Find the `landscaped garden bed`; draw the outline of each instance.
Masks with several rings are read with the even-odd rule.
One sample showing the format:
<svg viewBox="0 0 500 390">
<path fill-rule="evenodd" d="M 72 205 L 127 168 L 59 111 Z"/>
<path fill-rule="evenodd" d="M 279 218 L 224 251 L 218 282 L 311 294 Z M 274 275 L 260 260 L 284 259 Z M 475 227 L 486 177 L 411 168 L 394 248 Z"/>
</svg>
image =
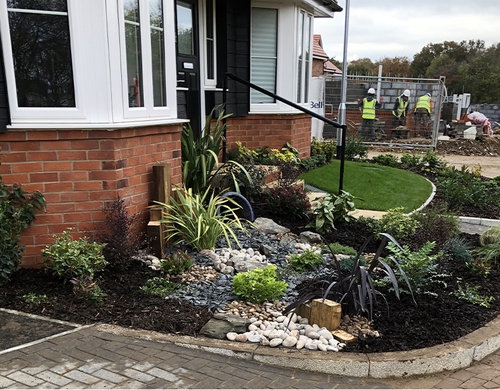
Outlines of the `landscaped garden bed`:
<svg viewBox="0 0 500 390">
<path fill-rule="evenodd" d="M 290 307 L 311 292 L 320 298 L 341 273 L 357 286 L 359 282 L 356 272 L 368 271 L 374 282 L 370 290 L 378 300 L 369 306 L 369 295 L 352 295 L 342 298 L 342 294 L 335 297 L 351 315 L 355 313 L 372 319 L 371 327 L 379 332 L 382 337 L 360 339 L 342 350 L 347 351 L 379 352 L 417 349 L 455 340 L 486 324 L 500 313 L 500 276 L 497 262 L 498 248 L 493 246 L 490 252 L 474 252 L 480 245 L 480 236 L 458 233 L 455 215 L 469 215 L 500 218 L 498 200 L 491 195 L 496 182 L 465 171 L 449 170 L 432 155 L 428 155 L 426 162 L 408 157 L 396 166 L 424 175 L 437 184 L 437 195 L 425 211 L 410 217 L 394 209 L 384 221 L 349 218 L 346 212 L 351 208 L 348 196 L 341 201 L 325 224 L 318 224 L 318 215 L 326 215 L 324 209 L 311 207 L 302 190 L 292 187 L 293 175 L 287 172 L 290 161 L 283 159 L 281 183 L 275 189 L 263 193 L 241 181 L 241 187 L 250 200 L 256 217 L 270 218 L 290 230 L 287 241 L 280 235 L 263 234 L 243 224 L 251 234 L 245 234 L 236 224 L 227 230 L 229 241 L 236 247 L 235 237 L 245 247 L 266 254 L 265 261 L 277 266 L 277 275 L 289 285 L 284 295 L 274 299 L 283 300 Z M 49 247 L 45 255 L 48 269 L 21 269 L 11 273 L 0 287 L 0 306 L 81 324 L 108 323 L 134 328 L 196 336 L 215 312 L 223 309 L 224 301 L 236 298 L 233 281 L 237 271 L 226 273 L 214 272 L 210 262 L 214 253 L 193 245 L 195 238 L 170 248 L 156 270 L 151 268 L 145 256 L 138 254 L 128 231 L 131 221 L 122 213 L 109 212 L 108 231 L 112 234 L 100 240 L 107 243 L 104 252 L 105 263 L 94 263 L 91 268 L 61 267 L 60 257 L 71 250 L 56 251 L 63 243 Z M 310 267 L 310 261 L 300 257 L 295 267 L 290 268 L 291 256 L 303 253 L 293 243 L 303 231 L 320 232 L 323 242 L 312 249 L 322 249 L 324 262 Z M 401 273 L 397 273 L 398 287 L 380 271 L 385 268 L 381 262 L 370 268 L 374 258 L 385 261 L 394 271 L 400 267 L 389 261 L 393 256 L 411 281 L 411 289 Z M 390 248 L 383 243 L 381 234 L 387 230 L 393 235 L 401 247 Z M 223 234 L 216 241 L 213 249 L 229 246 Z M 340 261 L 340 252 L 351 252 L 352 258 Z M 189 214 L 189 218 L 176 220 L 178 225 L 185 224 L 196 214 Z M 172 259 L 179 247 L 186 255 Z M 326 250 L 325 244 L 335 244 L 336 252 Z M 176 206 L 178 212 L 188 203 L 184 200 Z M 114 211 L 120 211 L 122 206 L 118 199 Z M 80 243 L 88 252 L 90 243 Z M 68 248 L 74 246 L 71 240 L 64 243 Z M 385 156 L 378 163 L 393 160 Z M 221 216 L 217 208 L 211 217 Z M 343 291 L 332 288 L 331 293 L 338 294 Z M 110 226 L 126 228 L 113 231 Z M 210 239 L 211 229 L 203 238 Z M 130 239 L 124 247 L 119 242 Z M 189 282 L 191 287 L 178 289 Z M 199 204 L 212 202 L 205 198 Z M 363 307 L 354 307 L 363 300 Z M 467 191 L 473 191 L 467 201 Z M 460 189 L 462 196 L 454 196 Z M 215 279 L 204 277 L 215 274 Z M 333 195 L 332 202 L 340 198 Z M 335 227 L 328 227 L 329 220 Z M 254 168 L 247 166 L 248 173 Z"/>
</svg>

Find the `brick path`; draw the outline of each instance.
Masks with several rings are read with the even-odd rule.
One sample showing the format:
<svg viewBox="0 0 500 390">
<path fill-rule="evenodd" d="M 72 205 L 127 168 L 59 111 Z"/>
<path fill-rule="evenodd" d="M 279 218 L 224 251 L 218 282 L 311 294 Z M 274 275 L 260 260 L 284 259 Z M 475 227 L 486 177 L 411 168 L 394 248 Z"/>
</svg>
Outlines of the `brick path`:
<svg viewBox="0 0 500 390">
<path fill-rule="evenodd" d="M 496 352 L 472 367 L 455 372 L 450 372 L 418 378 L 392 379 L 351 378 L 315 373 L 268 365 L 179 346 L 169 342 L 144 339 L 130 335 L 121 335 L 105 332 L 91 326 L 29 346 L 0 354 L 0 388 L 194 388 L 386 388 L 500 388 L 500 353 Z"/>
</svg>

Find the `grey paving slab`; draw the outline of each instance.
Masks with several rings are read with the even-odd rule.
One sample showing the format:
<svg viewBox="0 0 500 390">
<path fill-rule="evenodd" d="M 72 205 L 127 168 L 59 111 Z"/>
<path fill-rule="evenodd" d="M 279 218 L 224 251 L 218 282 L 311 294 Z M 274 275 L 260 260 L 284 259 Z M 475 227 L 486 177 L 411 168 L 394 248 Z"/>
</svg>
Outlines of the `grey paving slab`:
<svg viewBox="0 0 500 390">
<path fill-rule="evenodd" d="M 348 353 L 328 354 L 317 352 L 286 351 L 218 340 L 168 335 L 104 325 L 85 327 L 22 346 L 14 350 L 0 351 L 0 388 L 221 388 L 265 388 L 269 389 L 302 388 L 332 389 L 337 388 L 433 388 L 500 388 L 500 351 L 495 349 L 500 329 L 500 320 L 495 320 L 479 330 L 467 336 L 463 340 L 435 348 L 426 349 L 404 354 L 369 354 L 369 358 Z M 397 378 L 374 378 L 367 375 L 360 377 L 321 371 L 325 367 L 342 367 L 347 372 L 355 372 L 347 367 L 368 364 L 366 373 L 370 374 L 370 364 L 377 369 L 371 373 L 380 375 L 382 364 L 386 375 L 411 361 L 425 363 L 431 359 L 442 359 L 441 366 L 446 367 L 461 366 L 464 355 L 469 356 L 469 366 L 456 370 Z M 473 357 L 483 356 L 484 350 L 492 353 L 477 361 Z M 281 359 L 285 355 L 295 360 Z"/>
</svg>

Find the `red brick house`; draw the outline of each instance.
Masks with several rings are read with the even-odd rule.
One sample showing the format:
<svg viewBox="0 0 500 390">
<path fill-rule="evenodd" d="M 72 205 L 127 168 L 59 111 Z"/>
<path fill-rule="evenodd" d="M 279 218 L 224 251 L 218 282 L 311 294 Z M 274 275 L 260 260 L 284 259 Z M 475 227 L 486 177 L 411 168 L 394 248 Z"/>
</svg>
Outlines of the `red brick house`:
<svg viewBox="0 0 500 390">
<path fill-rule="evenodd" d="M 119 196 L 126 200 L 129 213 L 142 213 L 147 220 L 152 191 L 152 166 L 170 164 L 173 184 L 181 182 L 180 131 L 188 120 L 196 131 L 201 131 L 204 115 L 222 101 L 224 74 L 229 72 L 306 107 L 312 59 L 312 32 L 315 17 L 330 17 L 342 10 L 334 0 L 264 1 L 246 0 L 0 0 L 0 174 L 5 183 L 20 183 L 27 191 L 40 190 L 47 199 L 46 209 L 38 214 L 34 224 L 23 235 L 22 242 L 26 247 L 23 266 L 35 266 L 41 263 L 41 249 L 52 241 L 52 235 L 72 227 L 80 234 L 95 227 L 94 223 L 102 219 L 103 205 Z M 300 112 L 231 80 L 228 84 L 226 112 L 234 114 L 228 122 L 228 148 L 238 140 L 249 147 L 263 146 L 280 147 L 288 141 L 305 157 L 309 152 L 311 118 Z"/>
</svg>

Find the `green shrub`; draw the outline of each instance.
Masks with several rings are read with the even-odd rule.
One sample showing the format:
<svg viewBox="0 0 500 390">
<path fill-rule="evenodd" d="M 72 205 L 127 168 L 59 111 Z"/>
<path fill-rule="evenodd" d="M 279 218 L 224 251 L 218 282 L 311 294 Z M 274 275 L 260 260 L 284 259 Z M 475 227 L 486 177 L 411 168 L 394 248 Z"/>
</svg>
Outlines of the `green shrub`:
<svg viewBox="0 0 500 390">
<path fill-rule="evenodd" d="M 250 200 L 255 196 L 261 195 L 267 174 L 265 170 L 260 166 L 258 166 L 251 162 L 246 162 L 242 164 L 243 168 L 235 164 L 226 164 L 225 168 L 220 170 L 218 176 L 218 180 L 214 180 L 214 185 L 217 181 L 217 188 L 225 188 L 230 191 L 239 192 L 245 197 Z"/>
<path fill-rule="evenodd" d="M 458 298 L 474 304 L 488 308 L 490 307 L 491 303 L 495 298 L 491 296 L 483 296 L 479 294 L 479 286 L 471 286 L 466 283 L 465 288 L 460 284 L 458 284 L 457 289 L 450 293 L 454 295 Z"/>
<path fill-rule="evenodd" d="M 286 186 L 288 187 L 279 186 L 270 188 L 268 198 L 267 196 L 266 201 L 276 215 L 279 215 L 290 220 L 295 220 L 304 218 L 310 210 L 311 206 L 306 190 L 301 186 Z"/>
<path fill-rule="evenodd" d="M 90 276 L 86 275 L 77 277 L 70 280 L 73 285 L 73 292 L 76 298 L 82 300 L 86 300 L 90 301 L 94 303 L 101 303 L 107 294 L 103 292 L 97 282 Z"/>
<path fill-rule="evenodd" d="M 419 249 L 428 241 L 434 241 L 436 244 L 436 248 L 443 248 L 446 243 L 454 236 L 458 235 L 460 233 L 459 226 L 459 222 L 456 216 L 437 209 L 426 210 L 426 209 L 422 211 L 416 212 L 411 216 L 412 220 L 417 221 L 418 225 L 414 234 L 407 236 L 403 243 L 407 243 L 412 249 Z"/>
<path fill-rule="evenodd" d="M 323 263 L 324 259 L 321 253 L 317 253 L 309 249 L 299 254 L 294 254 L 290 255 L 289 266 L 295 271 L 300 272 L 304 272 L 309 271 L 313 269 L 317 266 Z"/>
<path fill-rule="evenodd" d="M 336 156 L 337 145 L 335 140 L 327 140 L 319 141 L 313 138 L 311 143 L 311 147 L 310 156 L 313 157 L 320 157 L 320 156 L 324 158 L 325 162 L 329 162 Z"/>
<path fill-rule="evenodd" d="M 351 255 L 355 256 L 357 252 L 353 247 L 341 245 L 342 244 L 335 242 L 337 243 L 332 243 L 322 248 L 322 253 L 330 253 L 347 255 Z"/>
<path fill-rule="evenodd" d="M 356 209 L 353 200 L 354 197 L 349 193 L 343 190 L 342 190 L 340 195 L 328 194 L 322 198 L 316 199 L 316 203 L 312 205 L 312 210 L 315 215 L 315 220 L 307 225 L 307 227 L 312 227 L 319 233 L 327 233 L 334 229 L 335 229 L 335 222 L 344 221 L 349 222 L 355 219 L 349 214 Z"/>
<path fill-rule="evenodd" d="M 24 302 L 33 304 L 37 305 L 48 302 L 48 298 L 46 294 L 40 294 L 31 293 L 23 295 L 22 300 L 23 298 Z"/>
<path fill-rule="evenodd" d="M 498 244 L 491 244 L 479 247 L 472 250 L 471 253 L 472 257 L 475 258 L 480 257 L 483 262 L 488 263 L 498 263 L 500 259 L 500 243 Z"/>
<path fill-rule="evenodd" d="M 165 255 L 165 257 L 160 260 L 160 265 L 162 272 L 172 275 L 178 275 L 189 270 L 193 264 L 193 260 L 191 256 L 182 250 L 178 249 L 178 250 L 172 253 Z"/>
<path fill-rule="evenodd" d="M 95 242 L 89 243 L 87 237 L 83 237 L 76 240 L 71 239 L 71 231 L 74 229 L 69 229 L 61 234 L 61 236 L 53 235 L 55 242 L 47 246 L 42 250 L 45 266 L 57 275 L 66 279 L 77 278 L 83 276 L 93 277 L 95 273 L 104 270 L 108 263 L 105 259 L 103 253 L 104 244 L 100 244 Z"/>
<path fill-rule="evenodd" d="M 439 157 L 435 151 L 431 150 L 427 150 L 426 154 L 423 156 L 421 162 L 431 171 L 436 173 L 443 169 L 447 166 L 447 162 L 443 159 Z"/>
<path fill-rule="evenodd" d="M 390 154 L 380 154 L 382 155 L 375 156 L 371 159 L 376 163 L 377 163 L 381 165 L 393 167 L 398 167 L 398 157 L 394 155 Z"/>
<path fill-rule="evenodd" d="M 346 275 L 352 274 L 355 270 L 356 264 L 359 260 L 358 266 L 361 267 L 365 267 L 367 266 L 367 262 L 365 258 L 361 256 L 358 260 L 355 255 L 354 256 L 350 256 L 346 258 L 343 258 L 339 259 L 339 261 L 340 269 L 343 275 L 348 274 Z"/>
<path fill-rule="evenodd" d="M 173 241 L 171 245 L 175 245 L 185 242 L 198 251 L 205 249 L 213 249 L 218 238 L 224 236 L 229 247 L 231 247 L 230 235 L 239 246 L 237 237 L 233 229 L 237 228 L 246 231 L 235 211 L 242 207 L 229 197 L 223 197 L 216 195 L 208 188 L 203 194 L 193 194 L 192 188 L 185 191 L 178 189 L 176 197 L 172 196 L 169 203 L 155 202 L 164 208 L 162 222 L 165 226 L 166 240 Z"/>
<path fill-rule="evenodd" d="M 423 164 L 421 157 L 417 155 L 407 153 L 403 153 L 403 154 L 400 159 L 401 164 L 403 168 L 420 168 L 424 165 Z"/>
<path fill-rule="evenodd" d="M 163 297 L 165 297 L 178 291 L 180 287 L 180 285 L 171 282 L 167 279 L 159 277 L 154 277 L 154 278 L 147 280 L 144 286 L 141 286 L 140 289 L 143 293 L 150 295 L 157 295 Z"/>
<path fill-rule="evenodd" d="M 35 218 L 35 213 L 37 209 L 41 209 L 46 203 L 45 199 L 41 193 L 37 191 L 30 195 L 17 184 L 11 187 L 5 184 L 0 175 L 0 285 L 7 281 L 12 273 L 19 267 L 24 247 L 21 243 L 20 235 L 32 223 Z"/>
<path fill-rule="evenodd" d="M 486 210 L 491 205 L 496 205 L 500 204 L 500 186 L 496 181 L 492 180 L 485 181 L 476 173 L 472 173 L 468 167 L 462 166 L 461 171 L 454 168 L 447 169 L 443 174 L 438 177 L 437 187 L 449 209 L 453 211 L 460 210 L 462 206 L 478 205 Z"/>
<path fill-rule="evenodd" d="M 244 299 L 245 301 L 258 304 L 270 300 L 275 300 L 284 295 L 285 290 L 289 286 L 284 282 L 276 279 L 276 266 L 272 265 L 268 265 L 263 269 L 254 269 L 256 270 L 235 274 L 233 282 L 233 289 L 236 295 Z"/>
<path fill-rule="evenodd" d="M 301 159 L 299 163 L 305 172 L 307 172 L 325 165 L 327 161 L 324 155 L 316 155 L 305 159 Z"/>
<path fill-rule="evenodd" d="M 466 263 L 471 260 L 471 247 L 467 240 L 462 237 L 458 236 L 454 236 L 447 241 L 444 246 L 444 251 L 448 254 L 455 260 L 462 263 Z"/>
<path fill-rule="evenodd" d="M 480 243 L 483 247 L 484 246 L 492 244 L 500 244 L 500 226 L 495 226 L 489 228 L 483 232 L 480 236 Z"/>
<path fill-rule="evenodd" d="M 364 145 L 362 137 L 348 136 L 346 139 L 344 154 L 345 160 L 354 160 L 366 158 L 368 150 L 368 147 Z"/>
<path fill-rule="evenodd" d="M 488 276 L 491 270 L 492 264 L 491 260 L 487 258 L 477 257 L 473 257 L 475 258 L 471 258 L 465 263 L 470 272 L 474 274 L 480 275 L 484 277 Z"/>
<path fill-rule="evenodd" d="M 391 209 L 385 214 L 382 217 L 379 221 L 379 229 L 376 233 L 389 232 L 395 238 L 398 240 L 409 236 L 415 234 L 416 229 L 419 227 L 419 222 L 407 215 L 403 211 L 403 207 L 398 207 Z"/>
<path fill-rule="evenodd" d="M 443 252 L 439 252 L 435 255 L 430 255 L 435 246 L 435 242 L 428 242 L 419 250 L 413 253 L 406 244 L 402 248 L 391 242 L 387 244 L 387 248 L 394 256 L 389 258 L 392 260 L 396 259 L 415 293 L 420 294 L 431 294 L 426 288 L 435 283 L 440 283 L 447 287 L 443 280 L 447 275 L 437 273 L 438 266 L 437 259 L 443 256 Z M 406 280 L 401 274 L 397 274 L 398 282 L 401 283 Z"/>
</svg>

